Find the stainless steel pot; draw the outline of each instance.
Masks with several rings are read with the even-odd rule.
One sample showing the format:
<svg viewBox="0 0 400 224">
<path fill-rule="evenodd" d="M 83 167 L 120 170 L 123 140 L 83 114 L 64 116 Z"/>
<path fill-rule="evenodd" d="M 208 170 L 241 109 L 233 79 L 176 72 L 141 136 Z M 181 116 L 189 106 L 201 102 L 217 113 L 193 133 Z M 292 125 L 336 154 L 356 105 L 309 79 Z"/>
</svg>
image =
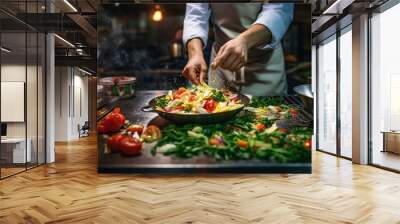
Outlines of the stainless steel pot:
<svg viewBox="0 0 400 224">
<path fill-rule="evenodd" d="M 174 42 L 169 46 L 170 56 L 173 58 L 178 58 L 183 57 L 183 53 L 184 49 L 183 48 L 183 44 L 179 42 Z"/>
<path fill-rule="evenodd" d="M 305 84 L 294 87 L 293 91 L 294 90 L 299 96 L 299 97 L 303 104 L 306 111 L 312 114 L 313 114 L 313 103 L 314 103 L 312 90 L 311 85 L 312 84 Z"/>
</svg>

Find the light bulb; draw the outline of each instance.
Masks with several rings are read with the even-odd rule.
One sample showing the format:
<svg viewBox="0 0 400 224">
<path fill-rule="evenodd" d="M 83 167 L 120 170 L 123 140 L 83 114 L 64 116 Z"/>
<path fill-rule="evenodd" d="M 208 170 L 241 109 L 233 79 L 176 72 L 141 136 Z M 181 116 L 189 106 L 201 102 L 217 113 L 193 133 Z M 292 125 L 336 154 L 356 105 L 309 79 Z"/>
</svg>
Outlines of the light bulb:
<svg viewBox="0 0 400 224">
<path fill-rule="evenodd" d="M 157 22 L 162 20 L 163 19 L 163 15 L 162 12 L 159 7 L 156 7 L 156 11 L 155 9 L 154 13 L 152 17 L 153 21 L 156 21 Z"/>
</svg>

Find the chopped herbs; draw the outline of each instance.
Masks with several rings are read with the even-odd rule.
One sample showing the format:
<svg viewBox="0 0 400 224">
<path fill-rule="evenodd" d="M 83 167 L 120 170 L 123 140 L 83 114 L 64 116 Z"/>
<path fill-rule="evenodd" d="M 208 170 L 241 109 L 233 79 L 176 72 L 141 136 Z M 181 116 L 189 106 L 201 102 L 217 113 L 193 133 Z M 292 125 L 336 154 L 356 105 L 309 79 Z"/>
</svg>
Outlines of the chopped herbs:
<svg viewBox="0 0 400 224">
<path fill-rule="evenodd" d="M 212 92 L 212 96 L 211 96 L 215 101 L 220 102 L 224 102 L 225 100 L 225 99 L 224 95 L 222 91 L 216 90 L 214 89 Z"/>
<path fill-rule="evenodd" d="M 162 98 L 157 98 L 155 103 L 157 107 L 163 108 L 167 106 L 169 102 L 169 100 L 164 97 L 160 97 Z"/>
</svg>

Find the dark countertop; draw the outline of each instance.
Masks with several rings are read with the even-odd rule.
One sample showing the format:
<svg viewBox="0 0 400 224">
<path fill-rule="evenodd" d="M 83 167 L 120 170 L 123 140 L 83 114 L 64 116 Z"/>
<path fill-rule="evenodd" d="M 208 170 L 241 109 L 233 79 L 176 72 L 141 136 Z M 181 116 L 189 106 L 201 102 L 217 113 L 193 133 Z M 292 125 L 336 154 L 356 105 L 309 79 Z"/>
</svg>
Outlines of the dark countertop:
<svg viewBox="0 0 400 224">
<path fill-rule="evenodd" d="M 142 155 L 135 157 L 123 157 L 118 154 L 109 154 L 105 153 L 105 141 L 101 134 L 98 138 L 98 172 L 103 173 L 212 173 L 302 173 L 311 173 L 311 163 L 278 163 L 266 161 L 253 160 L 239 161 L 215 161 L 205 157 L 201 157 L 190 159 L 182 159 L 165 156 L 158 154 L 154 156 L 150 154 L 151 144 L 145 144 Z M 118 104 L 128 120 L 135 123 L 139 123 L 146 125 L 150 123 L 161 127 L 169 123 L 160 117 L 155 113 L 141 111 L 141 107 L 145 106 L 150 100 L 156 96 L 166 94 L 167 91 L 138 91 L 133 98 L 119 100 Z"/>
</svg>

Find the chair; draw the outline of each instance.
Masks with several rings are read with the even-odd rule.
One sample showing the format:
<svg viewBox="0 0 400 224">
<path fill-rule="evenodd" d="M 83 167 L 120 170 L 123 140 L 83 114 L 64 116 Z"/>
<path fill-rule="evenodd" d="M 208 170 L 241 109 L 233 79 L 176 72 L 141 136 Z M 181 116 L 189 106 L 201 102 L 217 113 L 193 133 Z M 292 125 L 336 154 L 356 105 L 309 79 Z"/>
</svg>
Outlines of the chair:
<svg viewBox="0 0 400 224">
<path fill-rule="evenodd" d="M 89 135 L 90 126 L 89 121 L 85 121 L 85 122 L 82 126 L 82 128 L 79 124 L 78 126 L 79 138 L 84 137 L 90 136 Z"/>
</svg>

